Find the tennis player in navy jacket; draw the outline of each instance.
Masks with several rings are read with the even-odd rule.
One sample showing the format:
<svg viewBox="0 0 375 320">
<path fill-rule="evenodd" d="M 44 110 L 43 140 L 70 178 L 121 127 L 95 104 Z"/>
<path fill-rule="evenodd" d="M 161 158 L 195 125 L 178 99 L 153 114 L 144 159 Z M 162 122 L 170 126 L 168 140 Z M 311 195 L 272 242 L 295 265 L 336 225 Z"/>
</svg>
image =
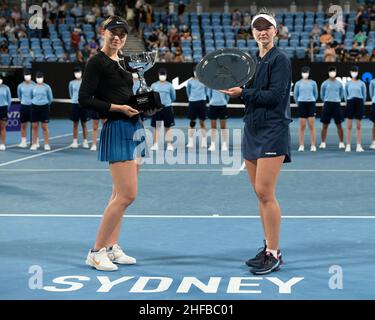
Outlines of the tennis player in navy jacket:
<svg viewBox="0 0 375 320">
<path fill-rule="evenodd" d="M 253 274 L 266 274 L 279 269 L 282 262 L 279 244 L 281 216 L 279 204 L 275 196 L 275 189 L 282 163 L 291 161 L 290 150 L 290 134 L 289 125 L 291 121 L 290 110 L 291 66 L 289 58 L 274 45 L 274 38 L 278 32 L 274 15 L 266 10 L 262 11 L 252 19 L 252 30 L 254 38 L 257 42 L 259 49 L 256 60 L 256 71 L 254 76 L 245 88 L 235 87 L 222 91 L 232 97 L 241 97 L 246 105 L 244 120 L 245 124 L 243 142 L 243 153 L 247 170 L 253 187 L 259 202 L 259 209 L 265 237 L 265 246 L 255 257 L 246 261 Z"/>
</svg>

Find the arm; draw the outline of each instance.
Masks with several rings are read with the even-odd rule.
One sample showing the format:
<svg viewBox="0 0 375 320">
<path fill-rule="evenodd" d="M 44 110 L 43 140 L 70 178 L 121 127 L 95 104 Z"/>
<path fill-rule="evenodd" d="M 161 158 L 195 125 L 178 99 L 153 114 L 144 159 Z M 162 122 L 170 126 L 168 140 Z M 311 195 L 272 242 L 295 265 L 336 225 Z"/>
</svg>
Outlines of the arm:
<svg viewBox="0 0 375 320">
<path fill-rule="evenodd" d="M 84 70 L 82 81 L 79 92 L 79 103 L 82 107 L 96 111 L 100 111 L 105 112 L 109 111 L 111 107 L 111 103 L 107 102 L 97 99 L 94 95 L 97 88 L 99 84 L 100 75 L 100 71 L 98 67 L 93 60 L 89 60 L 87 63 L 85 71 Z"/>
<path fill-rule="evenodd" d="M 50 105 L 51 105 L 53 98 L 51 87 L 48 85 L 47 88 L 47 93 L 49 104 Z"/>
<path fill-rule="evenodd" d="M 21 102 L 22 96 L 21 84 L 19 84 L 17 88 L 17 96 Z"/>
<path fill-rule="evenodd" d="M 72 82 L 70 82 L 69 85 L 69 93 L 70 99 L 72 99 L 73 93 L 73 89 Z"/>
<path fill-rule="evenodd" d="M 346 99 L 349 95 L 349 93 L 348 82 L 347 84 L 346 82 L 344 91 L 345 95 L 345 101 Z"/>
<path fill-rule="evenodd" d="M 187 84 L 186 90 L 188 98 L 190 97 L 191 91 L 191 83 L 190 80 Z"/>
<path fill-rule="evenodd" d="M 274 108 L 285 96 L 291 94 L 287 90 L 291 77 L 291 67 L 289 59 L 280 54 L 275 60 L 271 68 L 272 69 L 269 88 L 265 90 L 256 88 L 243 89 L 242 94 L 243 97 L 246 102 L 250 102 L 259 105 L 263 107 Z"/>
<path fill-rule="evenodd" d="M 326 84 L 324 81 L 323 83 L 320 90 L 320 96 L 323 102 L 324 102 L 326 86 Z"/>
<path fill-rule="evenodd" d="M 315 101 L 317 101 L 319 97 L 318 86 L 317 88 L 317 84 L 314 80 L 313 89 L 313 91 L 315 99 Z"/>
<path fill-rule="evenodd" d="M 212 94 L 212 89 L 208 88 L 207 87 L 206 94 L 208 98 L 208 100 L 211 100 Z"/>
<path fill-rule="evenodd" d="M 293 90 L 294 98 L 294 99 L 296 103 L 298 102 L 299 88 L 299 83 L 297 82 L 294 87 L 294 92 Z"/>
<path fill-rule="evenodd" d="M 176 99 L 176 92 L 172 84 L 170 86 L 170 94 L 172 102 L 174 102 Z"/>
<path fill-rule="evenodd" d="M 366 102 L 367 98 L 367 89 L 365 83 L 362 83 L 362 91 L 364 104 Z"/>
<path fill-rule="evenodd" d="M 8 86 L 7 91 L 8 106 L 8 110 L 10 108 L 12 100 L 11 93 L 10 89 L 9 88 Z"/>
<path fill-rule="evenodd" d="M 370 97 L 371 101 L 374 93 L 374 88 L 375 82 L 372 81 L 370 84 L 369 89 Z"/>
<path fill-rule="evenodd" d="M 345 91 L 342 85 L 340 87 L 340 96 L 341 100 L 342 100 L 346 101 L 347 99 L 346 89 Z"/>
</svg>

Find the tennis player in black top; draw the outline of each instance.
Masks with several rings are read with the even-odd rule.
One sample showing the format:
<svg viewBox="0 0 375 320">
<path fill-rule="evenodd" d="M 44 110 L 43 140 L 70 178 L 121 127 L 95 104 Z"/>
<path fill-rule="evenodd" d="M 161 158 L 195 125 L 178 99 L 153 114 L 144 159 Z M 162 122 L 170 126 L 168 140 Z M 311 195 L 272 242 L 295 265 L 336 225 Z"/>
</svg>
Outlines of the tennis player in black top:
<svg viewBox="0 0 375 320">
<path fill-rule="evenodd" d="M 256 63 L 256 71 L 254 76 L 244 89 L 237 87 L 222 91 L 232 97 L 242 97 L 246 106 L 244 119 L 245 125 L 243 143 L 243 153 L 250 180 L 258 198 L 260 215 L 262 221 L 265 238 L 265 247 L 252 259 L 250 259 L 245 263 L 253 269 L 249 270 L 254 274 L 265 274 L 278 270 L 282 262 L 279 244 L 281 216 L 279 204 L 275 196 L 275 190 L 282 163 L 291 161 L 290 152 L 290 136 L 289 125 L 291 121 L 290 110 L 291 64 L 289 59 L 284 53 L 274 46 L 274 38 L 277 33 L 276 22 L 272 14 L 266 10 L 262 11 L 252 19 L 252 31 L 259 48 Z"/>
<path fill-rule="evenodd" d="M 126 209 L 136 198 L 139 166 L 139 157 L 145 155 L 145 149 L 140 148 L 144 142 L 143 124 L 140 119 L 139 112 L 127 104 L 133 93 L 132 70 L 127 70 L 120 52 L 125 44 L 129 30 L 125 20 L 116 16 L 110 16 L 103 24 L 103 29 L 104 44 L 100 51 L 88 61 L 84 72 L 79 94 L 79 102 L 82 107 L 103 113 L 108 113 L 108 121 L 104 124 L 101 134 L 99 146 L 99 161 L 108 161 L 113 183 L 112 195 L 104 212 L 94 247 L 89 251 L 86 261 L 87 265 L 102 271 L 113 271 L 118 269 L 117 264 L 136 264 L 136 259 L 125 254 L 118 244 L 123 215 Z"/>
</svg>

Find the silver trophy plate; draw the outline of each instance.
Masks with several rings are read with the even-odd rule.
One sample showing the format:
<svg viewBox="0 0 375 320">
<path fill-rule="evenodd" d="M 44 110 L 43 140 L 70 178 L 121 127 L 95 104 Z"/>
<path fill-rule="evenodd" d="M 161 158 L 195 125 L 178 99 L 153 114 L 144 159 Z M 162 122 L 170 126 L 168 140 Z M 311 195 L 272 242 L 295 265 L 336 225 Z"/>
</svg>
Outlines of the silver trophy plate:
<svg viewBox="0 0 375 320">
<path fill-rule="evenodd" d="M 239 49 L 231 48 L 217 50 L 205 56 L 198 64 L 196 70 L 197 76 L 200 82 L 212 89 L 219 90 L 223 90 L 235 87 L 240 87 L 246 84 L 253 76 L 255 72 L 256 66 L 255 62 L 251 55 Z"/>
</svg>

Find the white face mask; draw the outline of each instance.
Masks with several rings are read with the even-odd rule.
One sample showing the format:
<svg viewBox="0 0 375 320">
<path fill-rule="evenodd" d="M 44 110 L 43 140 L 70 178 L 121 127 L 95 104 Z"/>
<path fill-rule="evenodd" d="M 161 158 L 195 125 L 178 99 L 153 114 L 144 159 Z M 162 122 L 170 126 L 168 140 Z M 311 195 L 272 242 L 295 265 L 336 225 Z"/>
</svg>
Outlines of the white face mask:
<svg viewBox="0 0 375 320">
<path fill-rule="evenodd" d="M 3 83 L 3 80 L 1 78 L 0 80 L 0 85 L 4 84 Z"/>
<path fill-rule="evenodd" d="M 358 74 L 358 72 L 350 72 L 352 78 L 357 78 Z"/>
<path fill-rule="evenodd" d="M 139 80 L 139 77 L 137 73 L 133 73 L 132 75 L 133 79 L 137 80 L 138 78 Z"/>
<path fill-rule="evenodd" d="M 25 75 L 24 78 L 25 81 L 30 81 L 31 79 L 31 75 Z"/>
<path fill-rule="evenodd" d="M 329 77 L 333 78 L 336 77 L 336 72 L 335 71 L 331 71 L 330 73 L 329 71 Z"/>
<path fill-rule="evenodd" d="M 82 72 L 75 72 L 74 75 L 76 78 L 76 79 L 80 79 L 82 75 Z"/>
<path fill-rule="evenodd" d="M 163 82 L 164 81 L 166 81 L 167 77 L 166 75 L 159 75 L 159 80 Z"/>
<path fill-rule="evenodd" d="M 308 79 L 309 75 L 309 73 L 302 73 L 302 78 L 304 79 Z"/>
<path fill-rule="evenodd" d="M 44 80 L 44 78 L 36 78 L 36 82 L 39 84 L 42 84 Z"/>
</svg>

